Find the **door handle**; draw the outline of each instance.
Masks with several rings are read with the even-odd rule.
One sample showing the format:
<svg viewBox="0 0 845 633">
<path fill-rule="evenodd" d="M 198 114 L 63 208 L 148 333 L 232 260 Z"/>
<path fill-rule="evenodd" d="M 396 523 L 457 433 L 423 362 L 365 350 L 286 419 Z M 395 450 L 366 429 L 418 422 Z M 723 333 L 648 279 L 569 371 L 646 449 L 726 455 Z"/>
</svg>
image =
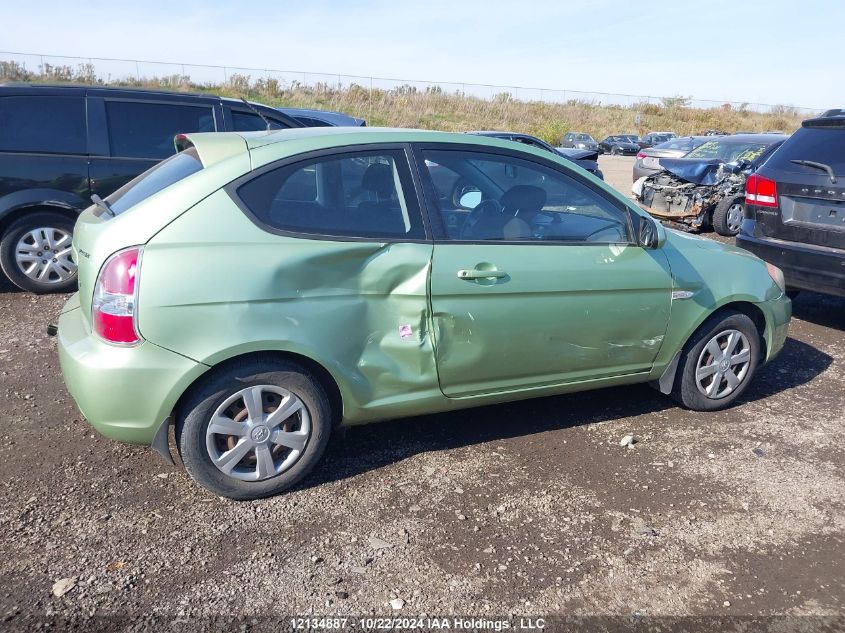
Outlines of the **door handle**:
<svg viewBox="0 0 845 633">
<path fill-rule="evenodd" d="M 457 272 L 458 278 L 467 280 L 490 279 L 498 279 L 507 277 L 507 273 L 505 271 L 495 270 L 487 270 L 473 269 L 469 270 L 463 269 Z"/>
</svg>

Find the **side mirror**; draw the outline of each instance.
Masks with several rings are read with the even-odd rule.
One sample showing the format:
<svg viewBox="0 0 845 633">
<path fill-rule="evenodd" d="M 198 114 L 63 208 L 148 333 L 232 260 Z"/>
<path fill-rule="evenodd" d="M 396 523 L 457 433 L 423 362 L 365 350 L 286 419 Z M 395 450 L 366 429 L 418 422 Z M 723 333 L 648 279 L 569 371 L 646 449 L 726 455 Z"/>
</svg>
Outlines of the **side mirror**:
<svg viewBox="0 0 845 633">
<path fill-rule="evenodd" d="M 474 209 L 480 203 L 482 196 L 480 191 L 476 189 L 464 190 L 459 199 L 459 203 L 461 207 L 468 209 Z"/>
<path fill-rule="evenodd" d="M 665 243 L 666 235 L 664 227 L 654 219 L 650 218 L 640 218 L 638 240 L 638 244 L 644 248 L 651 249 L 659 248 Z"/>
</svg>

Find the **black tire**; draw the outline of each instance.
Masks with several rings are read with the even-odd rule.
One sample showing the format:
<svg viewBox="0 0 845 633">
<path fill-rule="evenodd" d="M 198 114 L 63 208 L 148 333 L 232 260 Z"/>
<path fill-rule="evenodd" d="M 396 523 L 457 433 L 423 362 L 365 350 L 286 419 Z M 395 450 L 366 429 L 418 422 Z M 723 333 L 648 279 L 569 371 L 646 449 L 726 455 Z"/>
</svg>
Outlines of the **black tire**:
<svg viewBox="0 0 845 633">
<path fill-rule="evenodd" d="M 696 331 L 685 346 L 680 358 L 672 395 L 675 400 L 688 409 L 699 411 L 712 411 L 727 408 L 745 391 L 752 379 L 759 363 L 761 347 L 760 335 L 753 321 L 745 314 L 732 310 L 725 310 L 710 317 Z M 726 330 L 739 331 L 745 338 L 750 353 L 746 371 L 737 370 L 742 376 L 741 381 L 730 393 L 721 397 L 709 397 L 700 390 L 696 378 L 696 370 L 700 359 L 709 364 L 705 348 L 712 339 Z M 713 366 L 718 365 L 714 359 Z"/>
<path fill-rule="evenodd" d="M 739 207 L 739 222 L 741 222 L 742 214 L 744 207 L 744 197 L 737 197 L 735 198 L 724 198 L 717 204 L 712 214 L 711 222 L 714 230 L 720 235 L 729 237 L 737 235 L 739 231 L 739 224 L 735 218 L 735 212 Z"/>
<path fill-rule="evenodd" d="M 35 211 L 16 220 L 9 225 L 0 240 L 0 267 L 5 275 L 14 285 L 23 290 L 39 294 L 50 293 L 60 293 L 73 291 L 77 284 L 75 265 L 71 276 L 64 280 L 60 279 L 57 273 L 53 272 L 48 275 L 48 279 L 56 279 L 40 282 L 27 276 L 16 258 L 16 250 L 19 242 L 27 233 L 40 228 L 46 228 L 72 235 L 75 221 L 59 213 L 47 211 Z"/>
<path fill-rule="evenodd" d="M 186 470 L 197 483 L 218 495 L 237 500 L 251 500 L 277 495 L 291 488 L 306 476 L 320 460 L 328 443 L 332 428 L 331 409 L 327 395 L 319 382 L 304 368 L 291 362 L 270 358 L 260 358 L 243 361 L 213 372 L 188 398 L 177 415 L 176 434 L 177 445 Z M 206 433 L 213 414 L 233 395 L 246 388 L 259 385 L 282 388 L 299 398 L 310 419 L 310 434 L 300 454 L 291 465 L 277 474 L 258 481 L 244 481 L 223 472 L 212 460 L 206 440 Z M 238 461 L 235 467 L 242 465 L 241 470 L 248 470 L 248 459 L 258 459 L 256 452 Z M 266 446 L 288 450 L 274 445 L 271 440 L 265 440 Z M 223 436 L 216 435 L 214 442 Z M 295 414 L 290 420 L 302 414 Z M 284 453 L 278 459 L 284 460 Z M 250 438 L 251 433 L 243 438 Z"/>
</svg>

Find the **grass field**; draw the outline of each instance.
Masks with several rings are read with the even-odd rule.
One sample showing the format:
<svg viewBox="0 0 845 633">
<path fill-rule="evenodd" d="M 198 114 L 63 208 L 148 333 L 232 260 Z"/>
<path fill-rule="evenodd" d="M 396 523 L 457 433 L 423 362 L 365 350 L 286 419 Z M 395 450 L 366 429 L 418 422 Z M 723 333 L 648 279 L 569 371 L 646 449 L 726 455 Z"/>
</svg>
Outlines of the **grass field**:
<svg viewBox="0 0 845 633">
<path fill-rule="evenodd" d="M 78 82 L 214 93 L 224 96 L 241 97 L 271 105 L 338 110 L 367 120 L 369 125 L 422 128 L 448 131 L 487 130 L 506 130 L 536 135 L 555 145 L 567 131 L 587 132 L 599 140 L 610 134 L 671 130 L 681 135 L 696 134 L 713 128 L 729 132 L 778 130 L 790 133 L 799 126 L 803 116 L 789 106 L 774 107 L 770 113 L 754 112 L 744 107 L 727 104 L 717 108 L 704 109 L 687 107 L 687 99 L 681 97 L 667 98 L 660 103 L 641 103 L 626 107 L 599 104 L 575 100 L 557 103 L 518 100 L 508 93 L 502 93 L 489 100 L 457 93 L 444 92 L 435 85 L 423 90 L 409 84 L 386 90 L 355 85 L 341 89 L 325 84 L 307 86 L 295 83 L 284 85 L 275 80 L 232 74 L 224 85 L 194 84 L 190 77 L 179 75 L 107 82 L 96 75 L 93 66 L 84 63 L 78 67 L 45 65 L 36 74 L 13 62 L 0 62 L 0 81 Z M 640 126 L 635 125 L 636 115 L 640 115 Z"/>
</svg>

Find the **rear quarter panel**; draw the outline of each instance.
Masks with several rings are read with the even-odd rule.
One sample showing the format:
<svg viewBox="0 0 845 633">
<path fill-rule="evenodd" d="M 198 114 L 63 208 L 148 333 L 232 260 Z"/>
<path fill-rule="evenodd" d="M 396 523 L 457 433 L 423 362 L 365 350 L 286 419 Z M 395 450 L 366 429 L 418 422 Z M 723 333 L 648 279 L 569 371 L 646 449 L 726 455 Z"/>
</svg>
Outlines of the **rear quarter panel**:
<svg viewBox="0 0 845 633">
<path fill-rule="evenodd" d="M 144 244 L 155 234 L 192 206 L 230 181 L 248 171 L 250 164 L 248 153 L 243 152 L 238 155 L 207 168 L 151 196 L 116 217 L 97 215 L 95 206 L 89 206 L 79 217 L 74 229 L 74 254 L 78 267 L 79 295 L 82 309 L 90 314 L 93 289 L 102 264 L 112 254 L 127 247 Z"/>
</svg>

